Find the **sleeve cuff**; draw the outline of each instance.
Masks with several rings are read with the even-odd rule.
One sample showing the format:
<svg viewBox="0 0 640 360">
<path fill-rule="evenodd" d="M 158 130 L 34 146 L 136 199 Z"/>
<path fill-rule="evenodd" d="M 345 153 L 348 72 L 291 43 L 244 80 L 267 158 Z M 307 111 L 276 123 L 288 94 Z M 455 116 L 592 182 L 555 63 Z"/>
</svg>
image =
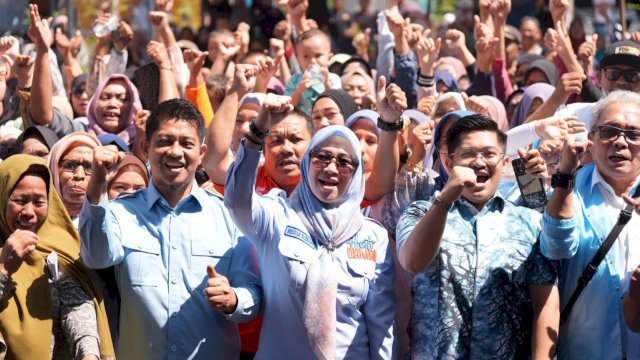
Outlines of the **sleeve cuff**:
<svg viewBox="0 0 640 360">
<path fill-rule="evenodd" d="M 559 219 L 551 217 L 545 212 L 542 218 L 542 229 L 540 237 L 540 245 L 543 255 L 551 259 L 556 259 L 571 258 L 576 253 L 577 247 L 577 241 L 574 240 L 578 236 L 577 231 L 577 220 L 575 216 L 570 219 Z"/>
<path fill-rule="evenodd" d="M 233 313 L 222 313 L 228 320 L 236 322 L 242 321 L 246 321 L 247 316 L 251 316 L 255 311 L 255 306 L 256 304 L 250 291 L 246 288 L 240 288 L 232 287 L 232 288 L 236 295 L 237 299 L 237 303 L 236 308 Z"/>
</svg>

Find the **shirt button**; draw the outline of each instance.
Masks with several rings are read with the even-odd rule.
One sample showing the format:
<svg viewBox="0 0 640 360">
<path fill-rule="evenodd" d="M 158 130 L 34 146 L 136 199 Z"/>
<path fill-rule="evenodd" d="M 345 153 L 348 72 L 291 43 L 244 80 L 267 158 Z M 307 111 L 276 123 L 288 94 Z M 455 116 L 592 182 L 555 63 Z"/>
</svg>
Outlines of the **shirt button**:
<svg viewBox="0 0 640 360">
<path fill-rule="evenodd" d="M 295 251 L 294 254 L 294 256 L 299 257 L 300 256 L 300 252 L 299 251 Z"/>
<path fill-rule="evenodd" d="M 174 345 L 172 346 L 171 347 L 171 351 L 175 352 L 177 349 L 178 348 Z"/>
<path fill-rule="evenodd" d="M 215 252 L 213 250 L 209 250 L 209 254 L 213 254 Z"/>
<path fill-rule="evenodd" d="M 176 279 L 172 279 L 171 282 L 172 284 L 176 284 L 177 282 L 177 280 Z"/>
<path fill-rule="evenodd" d="M 172 249 L 177 249 L 177 245 L 175 243 L 171 245 Z"/>
</svg>

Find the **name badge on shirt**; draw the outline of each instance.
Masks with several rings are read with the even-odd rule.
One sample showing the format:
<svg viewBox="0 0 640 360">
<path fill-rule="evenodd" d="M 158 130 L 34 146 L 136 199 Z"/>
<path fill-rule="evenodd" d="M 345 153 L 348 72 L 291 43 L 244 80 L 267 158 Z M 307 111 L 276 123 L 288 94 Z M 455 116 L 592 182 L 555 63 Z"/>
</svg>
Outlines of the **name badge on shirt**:
<svg viewBox="0 0 640 360">
<path fill-rule="evenodd" d="M 348 258 L 353 259 L 360 259 L 364 260 L 377 261 L 377 252 L 375 248 L 374 249 L 375 240 L 366 239 L 364 240 L 359 240 L 357 236 L 347 242 L 347 254 Z"/>
<path fill-rule="evenodd" d="M 301 230 L 291 226 L 286 226 L 284 233 L 285 236 L 287 236 L 295 238 L 300 240 L 314 249 L 316 248 L 315 244 L 309 235 L 305 232 Z"/>
</svg>

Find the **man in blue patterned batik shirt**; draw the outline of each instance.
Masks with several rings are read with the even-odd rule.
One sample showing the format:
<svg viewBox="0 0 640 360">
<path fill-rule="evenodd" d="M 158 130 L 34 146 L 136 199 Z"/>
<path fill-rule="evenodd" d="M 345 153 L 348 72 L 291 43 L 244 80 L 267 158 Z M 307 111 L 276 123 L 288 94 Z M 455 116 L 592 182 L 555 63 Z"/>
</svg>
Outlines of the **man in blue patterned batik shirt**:
<svg viewBox="0 0 640 360">
<path fill-rule="evenodd" d="M 415 201 L 402 215 L 397 228 L 398 249 L 400 262 L 405 269 L 415 274 L 413 286 L 415 302 L 412 321 L 413 333 L 411 352 L 413 358 L 430 359 L 526 359 L 531 351 L 532 297 L 553 291 L 557 272 L 554 264 L 542 256 L 536 241 L 540 225 L 540 214 L 533 210 L 510 203 L 497 192 L 504 168 L 509 165 L 509 159 L 505 156 L 506 134 L 499 130 L 494 120 L 481 115 L 474 114 L 463 117 L 453 124 L 446 134 L 448 153 L 446 167 L 450 177 L 441 192 L 435 194 L 430 201 Z M 547 337 L 535 339 L 537 346 L 545 346 L 549 350 L 553 345 L 553 329 L 557 327 L 557 307 L 553 327 L 553 308 L 551 317 L 537 308 L 535 319 L 550 320 L 549 324 L 538 324 L 543 328 L 550 327 Z"/>
</svg>

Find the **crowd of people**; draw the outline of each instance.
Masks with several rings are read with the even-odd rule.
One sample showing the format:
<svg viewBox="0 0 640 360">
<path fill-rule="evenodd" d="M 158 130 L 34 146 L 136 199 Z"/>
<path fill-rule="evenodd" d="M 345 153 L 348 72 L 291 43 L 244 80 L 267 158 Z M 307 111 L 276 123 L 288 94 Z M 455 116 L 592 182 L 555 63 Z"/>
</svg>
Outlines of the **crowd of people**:
<svg viewBox="0 0 640 360">
<path fill-rule="evenodd" d="M 204 45 L 171 26 L 172 0 L 156 0 L 155 8 L 129 24 L 102 7 L 92 34 L 67 36 L 64 22 L 41 18 L 37 5 L 29 5 L 29 32 L 0 37 L 0 233 L 0 358 L 15 359 L 344 359 L 640 359 L 640 232 L 640 155 L 640 33 L 628 33 L 620 41 L 607 31 L 588 36 L 568 0 L 548 0 L 548 18 L 522 17 L 518 28 L 507 24 L 512 0 L 457 1 L 456 22 L 434 23 L 408 1 L 388 0 L 377 14 L 364 0 L 358 13 L 349 14 L 337 0 L 328 27 L 307 17 L 314 5 L 307 0 L 261 1 L 247 17 L 221 5 Z M 84 37 L 95 38 L 95 47 L 88 50 Z M 151 34 L 140 29 L 145 21 L 153 27 Z"/>
</svg>

